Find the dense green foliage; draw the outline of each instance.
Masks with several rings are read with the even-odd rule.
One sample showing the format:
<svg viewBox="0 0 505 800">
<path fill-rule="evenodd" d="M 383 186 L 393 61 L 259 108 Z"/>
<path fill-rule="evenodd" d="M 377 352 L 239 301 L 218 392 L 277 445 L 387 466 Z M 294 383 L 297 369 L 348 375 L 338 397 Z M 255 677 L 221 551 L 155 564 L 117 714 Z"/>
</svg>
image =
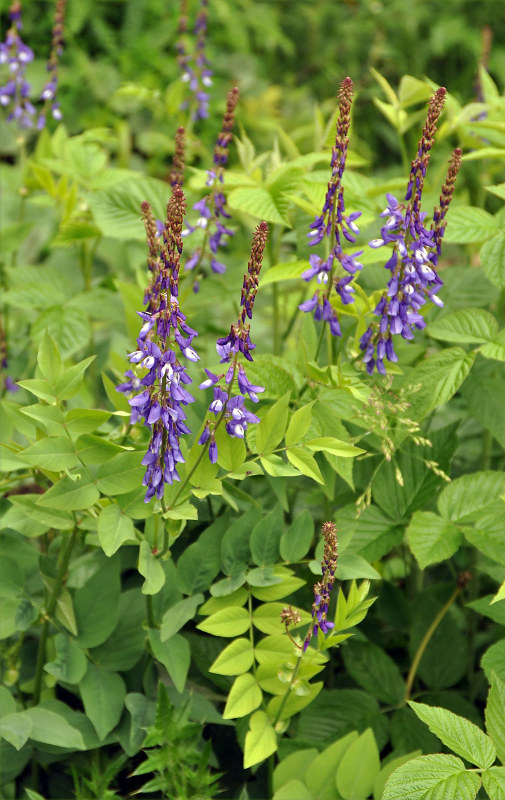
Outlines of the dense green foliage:
<svg viewBox="0 0 505 800">
<path fill-rule="evenodd" d="M 185 800 L 216 797 L 264 800 L 437 800 L 505 797 L 505 370 L 505 83 L 504 10 L 493 2 L 383 3 L 373 0 L 339 4 L 210 0 L 207 56 L 214 72 L 208 119 L 194 121 L 180 103 L 189 96 L 175 59 L 179 4 L 158 1 L 69 2 L 58 93 L 65 120 L 28 133 L 0 119 L 0 316 L 6 351 L 0 406 L 0 794 L 7 799 L 120 798 L 134 793 Z M 234 233 L 224 254 L 225 275 L 202 269 L 196 294 L 193 272 L 181 270 L 180 303 L 193 329 L 200 360 L 188 366 L 193 382 L 179 481 L 165 488 L 163 501 L 144 502 L 142 461 L 151 437 L 149 427 L 130 423 L 130 405 L 117 390 L 134 349 L 148 276 L 142 201 L 163 221 L 172 189 L 167 181 L 178 125 L 187 129 L 185 184 L 189 225 L 199 216 L 191 207 L 203 197 L 228 89 L 236 83 L 241 94 L 223 187 Z M 403 198 L 430 96 L 443 83 L 448 89 L 422 197 L 430 222 L 454 147 L 464 153 L 439 264 L 444 308 L 430 307 L 414 341 L 394 341 L 399 361 L 386 363 L 387 375 L 367 375 L 359 344 L 386 285 L 385 250 L 366 247 L 379 233 L 386 192 Z M 325 202 L 338 111 L 335 91 L 348 74 L 357 87 L 344 182 L 347 209 L 361 211 L 358 248 L 365 251 L 352 305 L 333 300 L 343 333 L 339 338 L 297 306 L 311 295 L 302 276 L 311 254 L 306 233 Z M 211 395 L 198 389 L 206 368 L 219 373 L 215 344 L 235 320 L 254 227 L 262 219 L 270 226 L 250 332 L 256 348 L 246 374 L 265 389 L 254 409 L 260 419 L 241 440 L 216 427 L 217 461 L 211 464 L 199 440 Z M 333 520 L 338 530 L 337 580 L 327 617 L 335 626 L 302 650 L 324 554 L 321 525 Z M 42 88 L 51 32 L 51 4 L 26 0 L 23 37 L 36 52 L 30 77 L 35 98 Z M 184 239 L 183 263 L 205 236 L 198 230 Z"/>
</svg>

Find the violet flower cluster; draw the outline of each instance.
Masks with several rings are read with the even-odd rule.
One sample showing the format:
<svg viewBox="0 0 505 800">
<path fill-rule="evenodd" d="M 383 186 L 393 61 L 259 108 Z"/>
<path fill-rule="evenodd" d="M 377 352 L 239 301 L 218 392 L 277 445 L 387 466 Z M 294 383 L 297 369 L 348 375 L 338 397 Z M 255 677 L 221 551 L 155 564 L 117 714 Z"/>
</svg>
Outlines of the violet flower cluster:
<svg viewBox="0 0 505 800">
<path fill-rule="evenodd" d="M 181 255 L 183 246 L 181 234 L 185 209 L 185 199 L 181 188 L 175 184 L 167 209 L 167 220 L 161 240 L 157 233 L 157 227 L 149 203 L 143 203 L 142 212 L 145 223 L 149 253 L 148 262 L 151 278 L 145 297 L 146 310 L 138 313 L 143 322 L 137 341 L 137 350 L 129 354 L 130 362 L 142 370 L 142 377 L 130 369 L 125 375 L 130 379 L 116 388 L 126 394 L 136 393 L 128 400 L 132 410 L 131 423 L 142 419 L 151 432 L 151 440 L 142 464 L 147 467 L 143 483 L 147 488 L 144 502 L 149 502 L 153 496 L 163 499 L 164 485 L 180 480 L 176 465 L 184 461 L 179 442 L 181 435 L 190 433 L 183 407 L 195 400 L 185 387 L 192 382 L 176 351 L 187 360 L 196 362 L 199 358 L 191 343 L 198 333 L 188 325 L 185 316 L 179 307 L 178 288 Z"/>
<path fill-rule="evenodd" d="M 26 67 L 34 58 L 33 52 L 21 39 L 20 32 L 22 28 L 21 15 L 21 3 L 17 0 L 11 6 L 9 12 L 12 25 L 7 32 L 5 43 L 0 43 L 0 64 L 8 64 L 10 77 L 6 84 L 0 88 L 0 105 L 11 109 L 7 117 L 7 121 L 16 120 L 20 128 L 32 128 L 36 125 L 39 130 L 45 126 L 47 113 L 49 108 L 54 119 L 58 121 L 62 119 L 60 107 L 56 97 L 58 82 L 58 66 L 63 47 L 63 28 L 66 0 L 56 0 L 54 23 L 52 33 L 51 51 L 47 66 L 49 77 L 39 97 L 44 101 L 44 106 L 36 121 L 36 110 L 30 99 L 30 85 L 26 79 Z"/>
<path fill-rule="evenodd" d="M 213 168 L 208 170 L 207 185 L 210 189 L 209 193 L 193 205 L 193 209 L 198 212 L 199 216 L 194 225 L 188 225 L 183 232 L 183 236 L 191 236 L 198 228 L 204 231 L 202 246 L 197 247 L 185 264 L 186 270 L 194 270 L 200 268 L 207 256 L 207 245 L 210 251 L 210 269 L 217 274 L 223 274 L 226 270 L 226 265 L 217 258 L 219 249 L 227 246 L 228 240 L 235 233 L 222 221 L 231 217 L 226 208 L 226 198 L 221 188 L 224 181 L 224 170 L 228 160 L 229 146 L 233 135 L 234 117 L 239 95 L 238 87 L 234 87 L 228 94 L 226 111 L 223 118 L 222 129 L 218 136 L 214 150 L 213 163 Z M 199 275 L 197 271 L 193 287 L 196 293 L 199 289 Z"/>
<path fill-rule="evenodd" d="M 338 542 L 336 528 L 334 522 L 325 522 L 322 527 L 322 532 L 324 539 L 324 551 L 322 563 L 322 576 L 321 581 L 316 582 L 313 588 L 314 600 L 312 607 L 312 621 L 303 644 L 303 652 L 305 652 L 313 636 L 317 636 L 318 630 L 325 634 L 334 627 L 334 623 L 327 619 L 331 592 L 333 588 L 337 563 L 337 548 Z"/>
<path fill-rule="evenodd" d="M 0 43 L 0 64 L 7 64 L 9 71 L 9 79 L 0 89 L 0 105 L 10 109 L 7 121 L 15 120 L 21 128 L 33 128 L 36 110 L 30 100 L 30 85 L 26 79 L 26 66 L 33 61 L 34 55 L 32 50 L 22 41 L 20 33 L 22 29 L 21 12 L 21 3 L 17 1 L 11 5 L 9 11 L 11 26 L 7 31 L 5 43 Z"/>
<path fill-rule="evenodd" d="M 208 119 L 209 94 L 204 90 L 212 85 L 212 71 L 205 52 L 207 28 L 207 10 L 208 0 L 201 0 L 201 6 L 196 19 L 194 30 L 196 41 L 193 57 L 187 53 L 185 38 L 188 28 L 187 0 L 181 0 L 181 6 L 178 30 L 179 38 L 176 44 L 177 59 L 181 73 L 181 80 L 188 84 L 197 106 L 192 112 L 192 120 Z M 181 110 L 189 107 L 189 101 L 185 100 L 181 105 Z"/>
<path fill-rule="evenodd" d="M 44 101 L 44 107 L 39 116 L 37 124 L 38 130 L 45 126 L 47 113 L 49 109 L 53 118 L 59 122 L 62 118 L 62 114 L 59 103 L 56 98 L 58 85 L 58 72 L 59 60 L 63 50 L 63 29 L 65 13 L 66 0 L 56 0 L 55 14 L 52 32 L 51 51 L 46 67 L 49 77 L 42 90 L 39 98 Z"/>
<path fill-rule="evenodd" d="M 440 87 L 431 99 L 417 154 L 412 164 L 405 200 L 402 204 L 391 194 L 387 194 L 387 206 L 381 215 L 385 220 L 381 230 L 381 237 L 369 243 L 370 247 L 375 248 L 393 244 L 392 254 L 384 266 L 391 274 L 387 287 L 373 313 L 380 319 L 370 325 L 360 339 L 360 345 L 368 373 L 372 374 L 375 368 L 382 374 L 386 373 L 384 358 L 393 363 L 398 360 L 394 349 L 393 336 L 399 335 L 406 340 L 413 340 L 415 329 L 422 329 L 427 325 L 421 311 L 428 299 L 437 306 L 444 306 L 437 294 L 443 283 L 436 270 L 445 226 L 445 218 L 453 191 L 456 177 L 461 161 L 461 150 L 455 150 L 450 163 L 448 175 L 442 191 L 439 208 L 435 210 L 433 222 L 429 231 L 425 225 L 426 213 L 421 211 L 421 202 L 424 181 L 436 130 L 436 125 L 444 104 L 446 90 Z"/>
<path fill-rule="evenodd" d="M 213 388 L 213 398 L 207 410 L 215 417 L 207 421 L 199 440 L 200 445 L 208 444 L 209 458 L 212 464 L 217 461 L 218 451 L 215 434 L 217 428 L 224 420 L 226 431 L 230 437 L 243 438 L 249 424 L 260 422 L 259 418 L 247 409 L 243 398 L 247 396 L 254 402 L 258 402 L 258 394 L 264 391 L 264 387 L 252 384 L 247 377 L 243 363 L 239 363 L 239 355 L 251 363 L 253 359 L 251 352 L 255 347 L 250 338 L 250 324 L 247 320 L 252 319 L 252 315 L 264 250 L 268 237 L 268 224 L 262 221 L 255 231 L 253 238 L 248 270 L 244 277 L 240 303 L 241 310 L 237 323 L 232 325 L 228 335 L 217 340 L 216 349 L 222 363 L 229 365 L 226 372 L 216 375 L 206 368 L 207 380 L 200 385 L 200 389 Z M 235 394 L 237 387 L 239 393 Z"/>
<path fill-rule="evenodd" d="M 316 276 L 319 287 L 311 298 L 300 304 L 299 308 L 305 312 L 314 312 L 314 319 L 328 321 L 332 335 L 341 336 L 341 331 L 337 313 L 331 302 L 332 289 L 336 292 L 344 305 L 354 302 L 354 289 L 351 284 L 355 275 L 363 266 L 357 259 L 363 251 L 347 254 L 343 250 L 344 239 L 354 244 L 359 231 L 355 222 L 362 212 L 346 213 L 342 180 L 346 162 L 353 87 L 352 80 L 348 77 L 342 81 L 339 91 L 339 115 L 337 123 L 336 141 L 332 151 L 331 165 L 332 173 L 321 214 L 310 225 L 311 231 L 308 235 L 311 245 L 317 245 L 328 237 L 330 248 L 330 254 L 324 258 L 314 254 L 309 258 L 310 268 L 301 274 L 307 282 Z"/>
</svg>

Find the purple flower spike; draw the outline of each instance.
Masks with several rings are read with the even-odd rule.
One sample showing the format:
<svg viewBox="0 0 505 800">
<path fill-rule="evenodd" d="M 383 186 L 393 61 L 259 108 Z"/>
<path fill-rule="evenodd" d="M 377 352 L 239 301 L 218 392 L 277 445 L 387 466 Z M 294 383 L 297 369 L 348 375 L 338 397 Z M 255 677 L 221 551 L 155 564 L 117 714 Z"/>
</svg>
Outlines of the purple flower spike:
<svg viewBox="0 0 505 800">
<path fill-rule="evenodd" d="M 364 354 L 363 358 L 368 373 L 372 374 L 375 368 L 382 375 L 386 374 L 384 358 L 392 363 L 398 360 L 391 337 L 399 335 L 405 340 L 412 340 L 416 330 L 424 329 L 426 323 L 420 311 L 429 299 L 436 305 L 444 305 L 436 295 L 443 283 L 436 270 L 446 223 L 445 218 L 454 190 L 455 181 L 460 167 L 462 154 L 460 149 L 454 150 L 440 198 L 440 205 L 435 209 L 431 229 L 425 227 L 426 214 L 421 211 L 421 200 L 424 181 L 436 130 L 436 125 L 444 103 L 445 89 L 438 89 L 430 103 L 427 118 L 416 156 L 412 163 L 410 176 L 404 203 L 400 203 L 393 195 L 387 193 L 387 205 L 381 216 L 385 221 L 381 229 L 381 238 L 369 243 L 372 248 L 392 245 L 394 251 L 384 266 L 391 274 L 387 287 L 375 309 L 374 313 L 379 319 L 371 324 L 360 340 L 360 347 Z"/>
<path fill-rule="evenodd" d="M 227 246 L 229 237 L 234 236 L 234 231 L 225 226 L 222 220 L 229 218 L 226 208 L 226 198 L 221 188 L 224 181 L 224 172 L 228 159 L 228 150 L 232 137 L 235 111 L 238 100 L 238 88 L 234 87 L 228 94 L 227 105 L 222 124 L 222 129 L 218 136 L 214 151 L 214 167 L 208 171 L 207 185 L 210 189 L 209 193 L 192 206 L 199 216 L 194 224 L 187 227 L 183 233 L 184 236 L 190 236 L 200 229 L 205 231 L 203 245 L 196 248 L 185 264 L 185 270 L 191 270 L 208 265 L 214 274 L 223 274 L 226 270 L 226 265 L 216 257 L 219 249 Z M 196 274 L 193 286 L 194 291 L 198 291 L 200 274 Z"/>
<path fill-rule="evenodd" d="M 357 211 L 346 215 L 342 180 L 346 162 L 353 84 L 351 78 L 346 78 L 341 84 L 339 91 L 339 115 L 337 123 L 336 142 L 333 148 L 331 162 L 332 172 L 322 212 L 310 226 L 311 230 L 308 235 L 311 246 L 317 245 L 327 237 L 330 241 L 331 252 L 328 258 L 324 259 L 316 255 L 311 255 L 309 260 L 310 268 L 302 273 L 302 279 L 309 281 L 316 277 L 319 287 L 312 298 L 301 303 L 298 308 L 305 312 L 313 312 L 316 320 L 322 319 L 329 324 L 332 335 L 341 336 L 341 331 L 337 313 L 331 302 L 336 293 L 344 305 L 354 302 L 354 289 L 348 285 L 363 265 L 356 259 L 363 251 L 350 255 L 344 253 L 342 245 L 344 240 L 354 243 L 359 231 L 355 221 L 362 213 Z"/>
<path fill-rule="evenodd" d="M 201 0 L 200 10 L 197 16 L 194 29 L 196 40 L 193 56 L 187 53 L 185 39 L 188 31 L 187 0 L 181 0 L 181 5 L 178 30 L 179 38 L 176 44 L 177 59 L 181 73 L 181 80 L 188 84 L 197 106 L 191 112 L 192 120 L 208 119 L 209 94 L 203 90 L 212 85 L 212 72 L 205 52 L 207 28 L 207 10 L 208 0 Z M 181 104 L 181 109 L 186 108 L 189 104 L 187 100 Z"/>
<path fill-rule="evenodd" d="M 61 121 L 63 117 L 59 104 L 56 99 L 58 84 L 58 72 L 59 60 L 63 50 L 63 30 L 66 4 L 66 0 L 56 0 L 55 14 L 52 35 L 51 50 L 49 59 L 46 68 L 49 75 L 48 79 L 41 92 L 40 99 L 44 101 L 44 107 L 38 116 L 37 127 L 39 130 L 44 127 L 47 118 L 48 110 L 56 121 Z"/>
<path fill-rule="evenodd" d="M 179 359 L 177 351 L 188 361 L 196 361 L 199 357 L 191 344 L 197 332 L 189 326 L 178 302 L 178 286 L 182 245 L 182 229 L 185 206 L 184 195 L 179 185 L 172 186 L 172 195 L 167 207 L 167 220 L 160 235 L 149 204 L 143 202 L 142 207 L 148 246 L 148 262 L 151 278 L 145 297 L 146 311 L 138 312 L 143 322 L 137 342 L 138 349 L 129 355 L 130 362 L 144 372 L 143 377 L 138 376 L 130 369 L 126 374 L 128 381 L 116 387 L 118 391 L 128 394 L 136 393 L 129 400 L 132 411 L 131 423 L 144 419 L 144 424 L 151 429 L 151 441 L 142 462 L 146 469 L 143 484 L 146 488 L 145 503 L 154 498 L 163 499 L 164 485 L 180 480 L 176 464 L 184 462 L 179 443 L 180 436 L 191 432 L 185 422 L 184 407 L 195 400 L 183 386 L 192 383 L 185 366 Z M 202 444 L 209 438 L 210 432 L 207 426 L 199 439 Z"/>
<path fill-rule="evenodd" d="M 318 629 L 324 634 L 334 628 L 334 623 L 328 620 L 327 616 L 337 563 L 337 530 L 334 522 L 325 522 L 322 527 L 322 532 L 324 539 L 324 551 L 322 565 L 322 579 L 313 586 L 314 601 L 312 607 L 312 621 L 303 644 L 303 653 L 307 649 L 313 636 L 317 636 Z"/>
<path fill-rule="evenodd" d="M 7 32 L 5 42 L 0 44 L 0 64 L 7 64 L 10 76 L 5 85 L 0 87 L 0 105 L 10 110 L 6 121 L 15 120 L 20 128 L 34 128 L 36 111 L 29 98 L 30 86 L 25 77 L 26 67 L 34 58 L 33 52 L 22 40 L 19 32 L 22 28 L 21 15 L 21 3 L 17 0 L 11 6 L 9 10 L 11 25 Z"/>
<path fill-rule="evenodd" d="M 205 428 L 199 440 L 199 444 L 206 444 L 210 437 L 209 460 L 214 464 L 218 456 L 214 435 L 215 429 L 224 421 L 226 431 L 230 437 L 243 439 L 249 424 L 259 423 L 259 418 L 247 409 L 243 398 L 247 396 L 254 402 L 258 402 L 258 394 L 264 391 L 264 387 L 252 384 L 248 378 L 243 363 L 238 362 L 241 354 L 248 361 L 253 361 L 251 352 L 255 347 L 250 338 L 250 322 L 257 290 L 264 249 L 266 245 L 268 234 L 268 224 L 262 221 L 254 233 L 250 258 L 247 272 L 244 276 L 241 299 L 241 311 L 237 323 L 231 326 L 229 334 L 217 340 L 216 349 L 222 362 L 229 365 L 226 371 L 217 376 L 206 369 L 207 379 L 199 385 L 201 389 L 213 388 L 213 398 L 208 407 L 209 412 L 215 416 L 215 420 L 208 420 Z M 240 395 L 232 395 L 236 384 Z"/>
</svg>

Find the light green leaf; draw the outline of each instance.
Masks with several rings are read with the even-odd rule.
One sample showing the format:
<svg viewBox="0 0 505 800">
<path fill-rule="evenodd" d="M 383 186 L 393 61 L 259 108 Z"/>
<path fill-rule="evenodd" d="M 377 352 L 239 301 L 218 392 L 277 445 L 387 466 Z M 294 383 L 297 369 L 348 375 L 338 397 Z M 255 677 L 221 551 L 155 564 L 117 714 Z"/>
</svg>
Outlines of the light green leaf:
<svg viewBox="0 0 505 800">
<path fill-rule="evenodd" d="M 246 457 L 246 449 L 243 439 L 234 438 L 229 436 L 223 426 L 217 429 L 215 437 L 218 448 L 218 464 L 224 469 L 228 471 L 235 471 L 241 467 Z"/>
<path fill-rule="evenodd" d="M 153 595 L 158 593 L 162 588 L 165 582 L 165 574 L 161 562 L 155 558 L 147 541 L 141 541 L 139 550 L 138 571 L 145 579 L 142 589 L 142 593 L 148 595 Z"/>
<path fill-rule="evenodd" d="M 83 651 L 69 636 L 62 634 L 57 634 L 54 639 L 56 655 L 54 661 L 47 663 L 44 667 L 45 671 L 54 676 L 57 680 L 72 684 L 78 684 L 81 680 L 86 672 L 87 661 Z"/>
<path fill-rule="evenodd" d="M 245 673 L 238 676 L 231 687 L 223 714 L 223 719 L 233 719 L 242 717 L 248 715 L 258 707 L 262 701 L 262 692 L 256 681 L 255 677 L 249 673 Z"/>
<path fill-rule="evenodd" d="M 97 484 L 101 492 L 110 495 L 115 495 L 125 493 L 141 486 L 145 470 L 141 463 L 144 454 L 140 452 L 124 452 L 117 455 L 99 467 L 97 475 Z"/>
<path fill-rule="evenodd" d="M 489 681 L 492 681 L 493 673 L 505 683 L 505 639 L 500 639 L 489 647 L 484 654 L 481 660 L 481 665 L 484 670 Z"/>
<path fill-rule="evenodd" d="M 251 667 L 254 661 L 254 654 L 251 642 L 247 639 L 243 638 L 239 638 L 227 645 L 209 668 L 209 671 L 221 675 L 240 675 L 248 671 Z"/>
<path fill-rule="evenodd" d="M 288 447 L 299 444 L 309 429 L 311 424 L 312 416 L 312 408 L 315 402 L 312 402 L 298 409 L 292 416 L 289 422 L 285 437 L 285 442 Z"/>
<path fill-rule="evenodd" d="M 500 289 L 505 288 L 505 235 L 499 234 L 485 242 L 480 251 L 480 259 L 484 272 L 493 285 Z"/>
<path fill-rule="evenodd" d="M 480 353 L 487 358 L 505 362 L 505 329 L 503 329 L 494 337 L 493 341 L 488 342 L 482 346 L 479 350 Z"/>
<path fill-rule="evenodd" d="M 0 738 L 8 742 L 18 751 L 22 748 L 30 736 L 32 731 L 32 723 L 29 717 L 22 712 L 5 714 L 0 717 Z"/>
<path fill-rule="evenodd" d="M 80 690 L 85 712 L 102 741 L 107 735 L 118 723 L 122 713 L 126 692 L 125 684 L 120 676 L 114 672 L 110 672 L 100 669 L 89 661 L 86 674 L 80 683 Z"/>
<path fill-rule="evenodd" d="M 314 522 L 312 516 L 306 508 L 293 521 L 290 527 L 282 534 L 280 542 L 280 552 L 282 559 L 290 563 L 296 563 L 305 557 L 310 548 L 314 535 Z"/>
<path fill-rule="evenodd" d="M 367 579 L 372 580 L 379 580 L 381 576 L 363 557 L 358 554 L 350 552 L 344 552 L 338 557 L 336 574 L 337 580 Z"/>
<path fill-rule="evenodd" d="M 438 498 L 438 508 L 440 513 L 444 518 L 458 523 L 469 522 L 481 516 L 483 510 L 497 501 L 500 496 L 505 490 L 505 476 L 502 472 L 482 471 L 461 476 L 445 486 Z"/>
<path fill-rule="evenodd" d="M 37 505 L 60 510 L 76 510 L 87 509 L 95 503 L 99 498 L 99 492 L 94 483 L 92 475 L 86 469 L 80 469 L 80 476 L 77 480 L 73 480 L 69 477 L 62 478 L 40 497 L 37 501 Z"/>
<path fill-rule="evenodd" d="M 447 520 L 431 512 L 415 511 L 407 530 L 407 536 L 410 548 L 418 562 L 421 569 L 449 558 L 458 550 L 462 537 L 461 531 Z"/>
<path fill-rule="evenodd" d="M 288 415 L 289 403 L 291 392 L 286 392 L 270 409 L 258 425 L 256 429 L 256 438 L 255 442 L 257 451 L 260 455 L 271 453 L 282 440 L 285 433 L 288 420 Z"/>
<path fill-rule="evenodd" d="M 483 209 L 477 207 L 459 206 L 450 209 L 447 215 L 447 229 L 444 238 L 446 242 L 461 244 L 484 241 L 495 235 L 499 231 L 497 219 Z"/>
<path fill-rule="evenodd" d="M 301 474 L 299 470 L 287 463 L 279 456 L 273 453 L 261 457 L 260 460 L 262 466 L 267 474 L 273 477 L 288 477 L 297 476 Z"/>
<path fill-rule="evenodd" d="M 54 385 L 60 376 L 62 367 L 62 363 L 60 354 L 56 344 L 50 335 L 48 330 L 45 330 L 42 339 L 38 352 L 37 362 L 44 377 L 50 385 Z"/>
<path fill-rule="evenodd" d="M 30 739 L 34 741 L 52 745 L 73 750 L 85 750 L 86 746 L 81 733 L 78 729 L 72 726 L 63 715 L 51 709 L 45 708 L 40 705 L 22 712 L 29 720 L 32 726 L 30 734 Z"/>
<path fill-rule="evenodd" d="M 286 453 L 289 461 L 303 474 L 319 483 L 324 484 L 324 480 L 318 465 L 316 461 L 306 448 L 302 447 L 294 447 L 287 449 Z"/>
<path fill-rule="evenodd" d="M 82 384 L 84 374 L 86 370 L 94 360 L 95 356 L 93 355 L 64 370 L 62 375 L 57 381 L 55 389 L 56 395 L 60 401 L 73 397 L 79 390 Z M 83 347 L 82 341 L 80 347 Z"/>
<path fill-rule="evenodd" d="M 273 635 L 282 633 L 284 628 L 280 615 L 285 604 L 278 602 L 272 602 L 263 604 L 254 610 L 252 617 L 255 627 L 263 633 Z M 297 608 L 295 609 L 300 612 L 301 621 L 291 627 L 291 630 L 295 629 L 310 622 L 311 618 L 310 614 L 303 609 Z"/>
<path fill-rule="evenodd" d="M 249 629 L 250 623 L 249 613 L 246 609 L 239 607 L 229 607 L 216 612 L 197 625 L 198 629 L 215 636 L 228 637 L 234 637 L 242 635 Z"/>
<path fill-rule="evenodd" d="M 473 723 L 466 719 L 446 709 L 410 701 L 409 704 L 416 714 L 445 745 L 459 755 L 482 769 L 486 769 L 493 764 L 496 758 L 496 750 L 492 740 Z"/>
<path fill-rule="evenodd" d="M 482 773 L 483 786 L 491 800 L 505 800 L 505 767 L 494 766 Z"/>
<path fill-rule="evenodd" d="M 310 267 L 307 260 L 298 260 L 296 261 L 287 262 L 277 264 L 269 268 L 266 272 L 261 274 L 259 286 L 262 287 L 266 285 L 288 280 L 300 280 L 302 273 Z"/>
<path fill-rule="evenodd" d="M 475 352 L 467 353 L 459 347 L 445 348 L 442 352 L 433 355 L 418 364 L 411 377 L 406 380 L 405 390 L 411 404 L 409 411 L 409 416 L 415 419 L 421 419 L 430 413 L 439 405 L 446 403 L 457 391 L 469 373 L 475 359 Z"/>
<path fill-rule="evenodd" d="M 89 433 L 94 431 L 110 418 L 111 412 L 97 409 L 73 408 L 65 414 L 65 425 L 67 429 L 72 436 L 78 436 Z"/>
<path fill-rule="evenodd" d="M 112 503 L 101 510 L 98 520 L 97 527 L 100 544 L 106 556 L 110 557 L 120 548 L 123 543 L 128 542 L 136 541 L 134 532 L 134 528 L 132 520 L 124 514 L 116 504 Z"/>
<path fill-rule="evenodd" d="M 343 457 L 355 457 L 365 452 L 363 449 L 354 446 L 347 442 L 342 441 L 333 437 L 321 437 L 304 443 L 304 446 L 314 451 L 320 452 L 321 451 L 330 453 L 333 455 Z"/>
<path fill-rule="evenodd" d="M 372 729 L 368 728 L 359 737 L 355 742 L 351 743 L 340 761 L 336 774 L 336 785 L 339 792 L 345 800 L 366 800 L 373 791 L 374 782 L 380 770 L 380 761 L 379 754 Z"/>
<path fill-rule="evenodd" d="M 485 712 L 486 729 L 496 748 L 498 757 L 503 764 L 505 764 L 505 717 L 504 713 L 505 705 L 505 683 L 495 674 L 491 674 L 491 685 L 488 696 Z"/>
<path fill-rule="evenodd" d="M 181 629 L 189 620 L 193 619 L 197 612 L 198 606 L 202 604 L 204 599 L 203 594 L 196 594 L 196 595 L 182 599 L 169 608 L 164 614 L 162 620 L 160 630 L 160 637 L 162 642 L 165 642 Z"/>
<path fill-rule="evenodd" d="M 490 603 L 495 603 L 505 599 L 505 580 L 501 585 L 498 591 L 493 598 L 492 602 Z"/>
<path fill-rule="evenodd" d="M 165 667 L 177 690 L 181 694 L 184 690 L 191 659 L 190 647 L 188 642 L 182 635 L 175 633 L 168 641 L 161 642 L 160 631 L 154 629 L 149 629 L 149 641 L 155 658 Z"/>
<path fill-rule="evenodd" d="M 45 437 L 39 440 L 29 447 L 22 451 L 22 458 L 30 464 L 39 468 L 56 472 L 70 469 L 78 465 L 79 461 L 75 452 L 75 448 L 72 442 L 68 437 L 62 436 L 55 436 L 53 437 Z"/>
<path fill-rule="evenodd" d="M 101 568 L 90 577 L 82 587 L 76 590 L 74 597 L 74 606 L 78 632 L 77 641 L 83 648 L 95 647 L 103 643 L 112 633 L 117 624 L 120 590 L 118 563 L 117 559 L 112 559 L 105 562 Z"/>
<path fill-rule="evenodd" d="M 305 770 L 305 782 L 310 786 L 316 800 L 341 800 L 341 795 L 337 792 L 336 783 L 336 776 L 338 768 L 344 756 L 350 747 L 358 738 L 358 734 L 355 730 L 340 738 L 316 756 Z"/>
<path fill-rule="evenodd" d="M 460 759 L 450 755 L 437 754 L 418 757 L 401 766 L 391 775 L 386 784 L 382 800 L 447 800 L 451 798 L 459 800 L 474 800 L 481 785 L 481 780 L 477 775 L 466 771 L 463 763 Z"/>
<path fill-rule="evenodd" d="M 265 712 L 261 711 L 257 711 L 251 718 L 249 722 L 249 730 L 245 738 L 244 761 L 244 768 L 246 769 L 265 760 L 277 750 L 277 741 L 275 732 Z"/>
<path fill-rule="evenodd" d="M 488 311 L 478 308 L 470 308 L 468 309 L 461 309 L 432 323 L 428 327 L 428 334 L 434 338 L 457 344 L 463 344 L 484 343 L 492 339 L 498 333 L 498 324 L 496 318 Z"/>
<path fill-rule="evenodd" d="M 42 311 L 31 327 L 30 334 L 35 345 L 39 342 L 46 329 L 58 346 L 63 358 L 69 357 L 76 353 L 88 344 L 90 333 L 89 319 L 78 309 L 65 305 L 63 306 L 54 306 Z"/>
<path fill-rule="evenodd" d="M 382 800 L 385 785 L 390 776 L 396 769 L 420 755 L 423 752 L 420 750 L 416 750 L 395 758 L 382 767 L 380 772 L 374 782 L 374 789 L 373 794 L 374 800 Z"/>
<path fill-rule="evenodd" d="M 167 202 L 170 198 L 170 186 L 164 182 L 153 178 L 143 177 L 139 173 L 138 177 L 128 179 L 123 181 L 115 187 L 107 190 L 92 193 L 89 197 L 89 201 L 94 218 L 103 235 L 116 239 L 133 239 L 141 242 L 145 242 L 145 232 L 140 213 L 141 203 L 148 198 L 153 208 L 153 212 L 156 218 L 165 219 Z"/>
<path fill-rule="evenodd" d="M 277 504 L 273 510 L 257 523 L 253 529 L 250 539 L 251 554 L 253 562 L 261 567 L 275 564 L 278 556 L 280 539 L 283 531 L 284 525 L 282 510 Z"/>
<path fill-rule="evenodd" d="M 291 779 L 274 793 L 273 800 L 314 800 L 314 796 L 302 781 L 297 779 Z"/>
</svg>

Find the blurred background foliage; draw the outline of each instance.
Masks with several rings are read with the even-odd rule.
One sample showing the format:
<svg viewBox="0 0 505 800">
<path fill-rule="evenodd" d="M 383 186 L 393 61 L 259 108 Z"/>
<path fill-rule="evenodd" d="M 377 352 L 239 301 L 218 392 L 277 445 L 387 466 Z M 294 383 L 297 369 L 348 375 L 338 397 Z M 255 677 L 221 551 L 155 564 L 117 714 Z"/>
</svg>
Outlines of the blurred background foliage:
<svg viewBox="0 0 505 800">
<path fill-rule="evenodd" d="M 445 85 L 461 104 L 483 99 L 477 66 L 483 64 L 499 87 L 505 85 L 505 4 L 499 0 L 436 0 L 421 2 L 366 0 L 323 2 L 312 0 L 233 0 L 210 0 L 208 54 L 214 73 L 213 101 L 223 97 L 231 84 L 241 85 L 241 121 L 259 145 L 271 143 L 271 132 L 278 124 L 296 131 L 298 141 L 311 134 L 315 102 L 332 109 L 338 83 L 348 73 L 360 91 L 354 110 L 355 125 L 365 152 L 381 166 L 397 158 L 397 142 L 392 129 L 379 113 L 371 113 L 371 98 L 383 96 L 370 68 L 377 70 L 395 87 L 403 74 L 426 76 L 439 85 Z M 178 69 L 174 55 L 180 4 L 174 0 L 69 0 L 67 16 L 65 53 L 61 65 L 62 96 L 65 100 L 65 122 L 71 134 L 102 126 L 114 128 L 119 137 L 138 134 L 133 148 L 154 160 L 150 168 L 155 174 L 170 150 L 178 114 Z M 24 0 L 24 37 L 36 52 L 36 68 L 30 74 L 42 85 L 52 22 L 53 3 L 36 0 Z M 0 4 L 2 28 L 6 29 L 8 0 Z M 199 4 L 189 3 L 190 22 Z M 207 124 L 206 132 L 212 142 L 214 131 Z M 8 148 L 6 135 L 2 149 Z"/>
</svg>

